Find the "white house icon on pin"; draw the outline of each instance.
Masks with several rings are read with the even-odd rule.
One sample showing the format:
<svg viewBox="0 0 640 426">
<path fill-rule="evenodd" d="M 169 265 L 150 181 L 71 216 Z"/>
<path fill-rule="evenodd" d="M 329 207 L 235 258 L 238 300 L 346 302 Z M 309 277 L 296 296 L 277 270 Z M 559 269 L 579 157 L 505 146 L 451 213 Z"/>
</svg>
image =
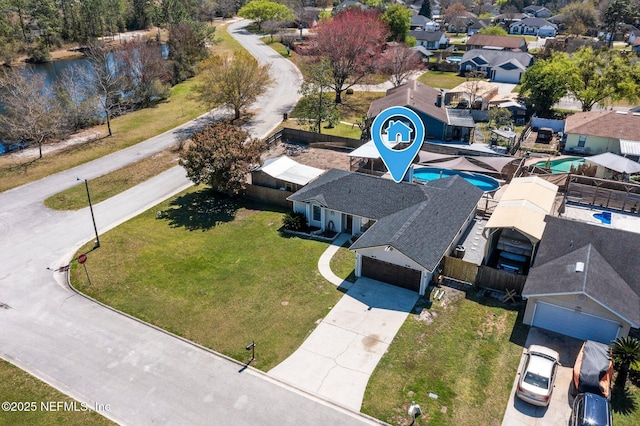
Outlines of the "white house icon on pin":
<svg viewBox="0 0 640 426">
<path fill-rule="evenodd" d="M 387 140 L 390 142 L 394 141 L 398 143 L 410 143 L 411 139 L 410 137 L 412 130 L 408 125 L 401 121 L 397 121 L 391 120 L 388 125 L 387 130 Z"/>
</svg>

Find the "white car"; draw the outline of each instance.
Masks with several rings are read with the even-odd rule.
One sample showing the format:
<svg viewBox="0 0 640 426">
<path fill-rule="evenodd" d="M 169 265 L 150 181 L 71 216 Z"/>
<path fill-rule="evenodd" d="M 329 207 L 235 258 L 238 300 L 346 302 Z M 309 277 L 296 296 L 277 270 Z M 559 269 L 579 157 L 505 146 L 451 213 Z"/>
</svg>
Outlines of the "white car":
<svg viewBox="0 0 640 426">
<path fill-rule="evenodd" d="M 558 352 L 546 347 L 538 345 L 530 345 L 527 351 L 522 372 L 521 371 L 516 393 L 521 400 L 539 406 L 547 406 L 550 400 L 554 385 L 557 367 L 559 364 L 559 356 Z"/>
</svg>

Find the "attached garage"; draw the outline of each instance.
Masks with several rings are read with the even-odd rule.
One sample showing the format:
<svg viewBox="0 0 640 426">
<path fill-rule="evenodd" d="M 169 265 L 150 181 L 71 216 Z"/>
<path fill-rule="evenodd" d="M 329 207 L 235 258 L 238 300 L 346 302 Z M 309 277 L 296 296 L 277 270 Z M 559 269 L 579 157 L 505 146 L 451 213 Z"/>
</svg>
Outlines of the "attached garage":
<svg viewBox="0 0 640 426">
<path fill-rule="evenodd" d="M 373 279 L 391 284 L 417 292 L 421 291 L 420 290 L 421 272 L 417 270 L 397 265 L 392 263 L 386 262 L 366 256 L 362 256 L 362 265 L 361 276 Z"/>
<path fill-rule="evenodd" d="M 616 339 L 621 328 L 621 324 L 611 320 L 540 301 L 535 301 L 535 309 L 531 325 L 565 335 L 584 340 L 592 340 L 607 344 Z"/>
</svg>

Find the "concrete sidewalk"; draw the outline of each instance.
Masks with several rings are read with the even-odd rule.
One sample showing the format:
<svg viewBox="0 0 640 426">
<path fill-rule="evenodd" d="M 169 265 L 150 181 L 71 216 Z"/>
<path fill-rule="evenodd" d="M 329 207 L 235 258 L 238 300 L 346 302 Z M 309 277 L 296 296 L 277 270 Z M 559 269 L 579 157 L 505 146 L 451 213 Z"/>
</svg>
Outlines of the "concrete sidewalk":
<svg viewBox="0 0 640 426">
<path fill-rule="evenodd" d="M 364 394 L 369 378 L 419 297 L 417 293 L 398 287 L 360 277 L 299 348 L 288 358 L 269 372 L 270 376 L 355 410 L 360 410 Z"/>
<path fill-rule="evenodd" d="M 318 269 L 323 277 L 336 286 L 344 286 L 351 283 L 346 282 L 334 274 L 330 267 L 330 263 L 331 259 L 339 249 L 341 247 L 348 241 L 351 236 L 347 234 L 340 234 L 324 252 L 319 259 L 318 264 Z"/>
</svg>

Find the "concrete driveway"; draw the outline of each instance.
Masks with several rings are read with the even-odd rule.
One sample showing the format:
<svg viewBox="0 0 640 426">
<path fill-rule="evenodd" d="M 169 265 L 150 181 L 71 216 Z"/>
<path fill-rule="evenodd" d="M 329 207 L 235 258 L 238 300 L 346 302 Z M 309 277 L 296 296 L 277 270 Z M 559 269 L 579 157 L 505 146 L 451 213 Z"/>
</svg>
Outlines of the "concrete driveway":
<svg viewBox="0 0 640 426">
<path fill-rule="evenodd" d="M 561 426 L 568 425 L 572 409 L 573 399 L 569 393 L 569 388 L 574 363 L 582 343 L 582 341 L 537 328 L 531 327 L 525 346 L 525 350 L 532 344 L 542 345 L 555 350 L 559 353 L 561 366 L 558 367 L 555 384 L 550 403 L 548 407 L 538 407 L 525 402 L 515 396 L 519 375 L 524 362 L 524 351 L 518 368 L 503 421 L 502 426 Z"/>
<path fill-rule="evenodd" d="M 418 293 L 380 282 L 360 277 L 300 347 L 288 358 L 270 371 L 269 375 L 307 391 L 359 411 L 369 378 L 419 297 Z"/>
</svg>

